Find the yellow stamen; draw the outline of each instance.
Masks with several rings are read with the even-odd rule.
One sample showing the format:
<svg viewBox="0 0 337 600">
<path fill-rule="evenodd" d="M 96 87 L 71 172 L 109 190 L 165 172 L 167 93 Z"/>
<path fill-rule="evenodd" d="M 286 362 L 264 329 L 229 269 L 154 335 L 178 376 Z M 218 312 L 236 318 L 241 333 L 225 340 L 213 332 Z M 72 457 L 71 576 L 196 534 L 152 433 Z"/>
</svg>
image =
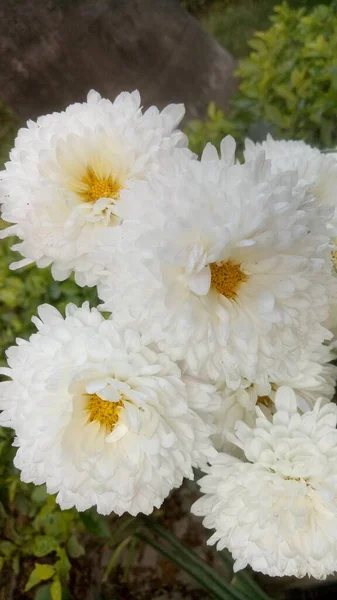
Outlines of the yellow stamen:
<svg viewBox="0 0 337 600">
<path fill-rule="evenodd" d="M 211 287 L 227 298 L 233 300 L 236 298 L 238 289 L 242 283 L 247 281 L 248 277 L 241 269 L 241 265 L 235 263 L 230 260 L 217 263 L 210 263 L 211 277 Z"/>
<path fill-rule="evenodd" d="M 110 175 L 107 177 L 98 177 L 92 168 L 88 168 L 85 174 L 81 179 L 81 188 L 78 192 L 84 202 L 95 202 L 101 198 L 113 198 L 114 200 L 118 200 L 122 186 L 119 181 Z"/>
<path fill-rule="evenodd" d="M 332 259 L 334 267 L 334 268 L 337 272 L 337 252 L 336 250 L 332 252 Z"/>
<path fill-rule="evenodd" d="M 97 421 L 106 427 L 106 428 L 110 433 L 112 431 L 117 423 L 119 418 L 119 414 L 120 410 L 124 405 L 122 400 L 115 402 L 108 401 L 101 399 L 97 394 L 93 394 L 88 396 L 88 403 L 86 408 L 89 414 L 88 419 L 88 423 L 92 422 Z"/>
<path fill-rule="evenodd" d="M 257 405 L 261 404 L 270 409 L 273 407 L 273 403 L 270 397 L 268 396 L 259 396 L 256 403 Z"/>
</svg>

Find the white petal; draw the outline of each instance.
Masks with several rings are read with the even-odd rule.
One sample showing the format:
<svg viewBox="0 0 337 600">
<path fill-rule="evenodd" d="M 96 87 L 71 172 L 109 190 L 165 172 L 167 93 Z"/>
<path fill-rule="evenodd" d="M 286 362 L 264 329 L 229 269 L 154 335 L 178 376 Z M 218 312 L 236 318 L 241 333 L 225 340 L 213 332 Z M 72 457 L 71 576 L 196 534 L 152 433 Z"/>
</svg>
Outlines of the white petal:
<svg viewBox="0 0 337 600">
<path fill-rule="evenodd" d="M 209 291 L 211 279 L 211 272 L 208 265 L 198 273 L 193 274 L 188 277 L 187 280 L 188 285 L 193 292 L 198 295 L 206 295 Z"/>
</svg>

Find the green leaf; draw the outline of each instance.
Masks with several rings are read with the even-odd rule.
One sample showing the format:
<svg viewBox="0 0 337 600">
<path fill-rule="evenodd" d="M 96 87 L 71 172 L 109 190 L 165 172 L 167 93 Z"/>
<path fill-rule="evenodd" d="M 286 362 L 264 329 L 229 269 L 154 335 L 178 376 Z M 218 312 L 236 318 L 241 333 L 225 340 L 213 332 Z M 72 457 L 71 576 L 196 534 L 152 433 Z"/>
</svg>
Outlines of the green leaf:
<svg viewBox="0 0 337 600">
<path fill-rule="evenodd" d="M 50 592 L 52 600 L 62 600 L 62 588 L 60 580 L 57 578 L 55 578 L 51 586 Z"/>
<path fill-rule="evenodd" d="M 16 492 L 19 482 L 18 480 L 14 479 L 10 482 L 8 489 L 8 492 L 9 502 L 12 503 L 14 502 Z"/>
<path fill-rule="evenodd" d="M 43 504 L 45 503 L 47 498 L 47 494 L 45 485 L 40 485 L 42 486 L 36 486 L 33 491 L 31 497 L 34 503 L 39 504 Z"/>
<path fill-rule="evenodd" d="M 71 558 L 79 558 L 79 557 L 84 555 L 85 551 L 84 547 L 80 543 L 75 535 L 71 535 L 71 536 L 68 541 L 67 548 L 68 553 Z"/>
<path fill-rule="evenodd" d="M 133 565 L 134 558 L 138 545 L 138 540 L 135 538 L 133 538 L 128 549 L 128 553 L 124 566 L 123 581 L 127 583 L 129 578 L 129 574 L 132 563 Z"/>
<path fill-rule="evenodd" d="M 69 560 L 66 552 L 64 549 L 59 547 L 57 551 L 58 557 L 59 555 L 59 559 L 55 564 L 55 568 L 58 574 L 62 580 L 67 580 L 69 576 L 69 573 L 71 568 L 71 564 Z"/>
<path fill-rule="evenodd" d="M 12 569 L 15 575 L 18 575 L 20 571 L 20 558 L 19 554 L 17 554 L 13 556 L 12 563 L 11 562 Z"/>
<path fill-rule="evenodd" d="M 102 579 L 103 582 L 107 581 L 109 576 L 111 572 L 116 566 L 118 562 L 119 557 L 122 552 L 131 541 L 131 537 L 128 537 L 123 540 L 117 547 L 112 554 L 109 560 L 108 564 L 104 573 Z"/>
<path fill-rule="evenodd" d="M 210 102 L 207 109 L 208 117 L 212 120 L 214 120 L 216 117 L 216 105 L 214 102 Z"/>
<path fill-rule="evenodd" d="M 55 572 L 55 567 L 51 565 L 35 563 L 35 567 L 30 574 L 29 578 L 25 587 L 25 591 L 29 591 L 33 587 L 43 581 L 50 579 L 54 576 Z"/>
<path fill-rule="evenodd" d="M 237 572 L 232 580 L 232 584 L 237 585 L 253 600 L 270 600 L 266 593 L 260 588 L 251 575 L 248 570 L 244 569 Z M 222 550 L 218 554 L 228 569 L 233 573 L 233 560 L 231 554 L 226 550 Z"/>
<path fill-rule="evenodd" d="M 7 514 L 4 506 L 2 502 L 0 500 L 0 523 L 2 523 L 6 520 L 7 516 Z M 3 489 L 1 485 L 0 487 L 0 496 L 1 498 L 2 491 Z"/>
<path fill-rule="evenodd" d="M 62 589 L 62 600 L 75 600 L 71 594 L 68 588 L 63 586 Z M 97 599 L 94 600 L 98 600 L 98 597 Z"/>
<path fill-rule="evenodd" d="M 38 588 L 35 593 L 34 600 L 51 600 L 50 589 L 51 588 L 50 584 L 46 584 L 48 585 L 44 585 Z"/>
<path fill-rule="evenodd" d="M 14 552 L 16 550 L 16 546 L 11 542 L 6 540 L 4 540 L 0 542 L 0 554 L 7 558 L 11 556 Z"/>
<path fill-rule="evenodd" d="M 26 516 L 28 516 L 31 509 L 31 504 L 29 500 L 24 494 L 20 493 L 19 492 L 16 496 L 15 501 L 15 506 L 19 514 Z"/>
<path fill-rule="evenodd" d="M 42 557 L 47 555 L 52 552 L 57 550 L 59 546 L 57 540 L 51 536 L 45 535 L 36 536 L 34 540 L 33 547 L 33 552 L 34 556 L 38 557 Z"/>
<path fill-rule="evenodd" d="M 104 516 L 98 514 L 95 509 L 90 509 L 80 513 L 80 517 L 85 526 L 90 532 L 99 537 L 106 538 L 110 537 L 111 535 L 110 529 L 107 520 Z"/>
</svg>

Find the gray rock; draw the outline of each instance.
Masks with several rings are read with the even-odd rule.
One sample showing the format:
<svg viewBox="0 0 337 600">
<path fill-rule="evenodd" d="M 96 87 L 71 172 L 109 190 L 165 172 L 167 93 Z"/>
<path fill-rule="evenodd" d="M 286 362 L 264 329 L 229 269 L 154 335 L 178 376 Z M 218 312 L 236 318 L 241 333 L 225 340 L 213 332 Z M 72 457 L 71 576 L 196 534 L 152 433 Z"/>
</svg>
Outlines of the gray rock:
<svg viewBox="0 0 337 600">
<path fill-rule="evenodd" d="M 235 66 L 233 58 L 174 0 L 24 0 L 0 0 L 0 95 L 23 120 L 63 108 L 74 101 L 83 101 L 89 88 L 95 88 L 103 95 L 112 99 L 121 91 L 139 88 L 144 106 L 155 104 L 161 107 L 172 102 L 185 102 L 188 118 L 203 117 L 208 103 L 214 101 L 225 110 L 236 86 L 233 70 Z"/>
</svg>

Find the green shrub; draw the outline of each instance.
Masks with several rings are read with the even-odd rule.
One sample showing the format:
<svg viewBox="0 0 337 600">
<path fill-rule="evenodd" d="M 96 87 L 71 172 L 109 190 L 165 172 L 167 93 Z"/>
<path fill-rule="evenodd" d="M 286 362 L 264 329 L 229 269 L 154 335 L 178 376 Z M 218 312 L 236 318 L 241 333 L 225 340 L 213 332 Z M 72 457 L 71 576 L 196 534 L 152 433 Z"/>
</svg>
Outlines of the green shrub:
<svg viewBox="0 0 337 600">
<path fill-rule="evenodd" d="M 285 3 L 275 9 L 271 27 L 266 32 L 256 32 L 249 44 L 254 49 L 249 56 L 241 61 L 237 73 L 241 80 L 238 91 L 231 103 L 231 111 L 226 115 L 212 103 L 209 106 L 206 119 L 191 121 L 187 126 L 186 131 L 189 136 L 192 149 L 200 155 L 206 140 L 218 146 L 224 135 L 231 134 L 237 139 L 239 152 L 246 136 L 261 141 L 269 130 L 277 138 L 300 139 L 319 147 L 335 147 L 337 142 L 337 5 L 334 1 L 331 6 L 319 5 L 309 14 L 303 9 L 293 10 Z"/>
<path fill-rule="evenodd" d="M 293 10 L 285 3 L 275 9 L 275 14 L 272 18 L 272 25 L 266 32 L 256 32 L 250 44 L 253 50 L 249 56 L 241 62 L 237 73 L 241 80 L 236 106 L 240 108 L 244 102 L 244 112 L 249 114 L 250 122 L 261 120 L 274 126 L 279 136 L 294 139 L 302 139 L 309 143 L 323 147 L 331 147 L 337 143 L 337 18 L 336 3 L 329 6 L 318 5 L 310 14 L 303 9 Z"/>
<path fill-rule="evenodd" d="M 227 118 L 224 113 L 220 108 L 216 107 L 215 103 L 211 102 L 208 106 L 207 111 L 207 116 L 205 120 L 193 120 L 188 123 L 186 128 L 186 132 L 189 138 L 189 144 L 191 149 L 196 153 L 200 155 L 205 147 L 206 142 L 210 142 L 215 145 L 219 150 L 220 141 L 227 135 L 232 135 L 238 142 L 239 151 L 241 146 L 240 142 L 246 135 L 248 125 L 243 118 L 233 118 L 233 112 Z"/>
<path fill-rule="evenodd" d="M 13 465 L 14 450 L 12 446 L 12 435 L 9 429 L 0 428 L 0 573 L 0 583 L 4 598 L 23 597 L 19 592 L 26 592 L 43 582 L 48 581 L 51 586 L 58 588 L 69 580 L 72 559 L 84 554 L 85 550 L 80 541 L 85 530 L 75 509 L 63 511 L 56 505 L 55 496 L 47 496 L 45 486 L 35 486 L 23 483 Z M 14 574 L 19 584 L 14 597 L 12 593 L 10 572 Z"/>
</svg>

